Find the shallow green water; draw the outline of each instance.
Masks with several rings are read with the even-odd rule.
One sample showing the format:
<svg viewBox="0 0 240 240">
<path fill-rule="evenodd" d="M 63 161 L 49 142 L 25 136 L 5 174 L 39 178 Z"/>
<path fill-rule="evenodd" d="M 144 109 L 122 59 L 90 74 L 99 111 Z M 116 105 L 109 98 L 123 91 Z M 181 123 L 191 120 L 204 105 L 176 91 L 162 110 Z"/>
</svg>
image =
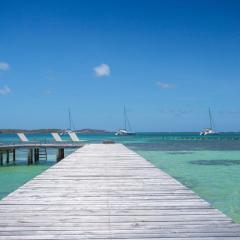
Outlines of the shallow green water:
<svg viewBox="0 0 240 240">
<path fill-rule="evenodd" d="M 163 151 L 136 151 L 141 155 L 160 168 L 193 190 L 206 200 L 236 221 L 240 223 L 240 151 Z"/>
<path fill-rule="evenodd" d="M 22 165 L 15 165 L 17 166 L 12 165 L 8 166 L 0 167 L 0 181 L 1 185 L 0 190 L 0 199 L 4 197 L 8 194 L 24 184 L 25 183 L 48 168 L 50 166 L 48 165 L 43 164 L 39 165 L 34 165 L 30 166 Z"/>
<path fill-rule="evenodd" d="M 27 166 L 26 162 L 27 156 L 27 151 L 25 150 L 21 149 L 16 151 L 16 164 L 12 164 L 11 160 L 9 165 L 4 164 L 4 166 L 0 166 L 0 199 L 4 197 L 21 186 L 25 183 L 41 173 L 47 169 L 51 166 L 56 163 L 56 150 L 54 149 L 48 149 L 47 154 L 48 152 L 47 162 L 46 160 L 42 160 L 37 164 Z M 65 156 L 66 156 L 74 151 L 74 149 L 65 149 Z M 7 156 L 4 156 L 4 161 L 6 157 Z"/>
<path fill-rule="evenodd" d="M 235 220 L 240 223 L 240 133 L 225 133 L 214 136 L 200 137 L 198 133 L 142 133 L 135 136 L 117 137 L 112 134 L 99 134 L 95 135 L 83 134 L 78 134 L 79 137 L 87 142 L 101 142 L 105 139 L 110 139 L 124 144 L 128 147 L 134 150 L 157 166 L 189 187 L 214 206 Z M 48 152 L 48 162 L 41 161 L 38 165 L 29 166 L 25 165 L 26 161 L 26 152 L 22 151 L 18 151 L 17 156 L 16 166 L 12 166 L 0 167 L 0 199 L 17 188 L 55 163 L 56 154 L 55 150 L 51 149 Z M 52 141 L 51 136 L 46 134 L 42 135 L 38 134 L 28 135 L 29 140 Z M 0 135 L 0 143 L 13 142 L 18 140 L 15 135 Z M 75 149 L 66 150 L 66 154 L 70 153 Z M 69 140 L 66 136 L 64 140 Z"/>
</svg>

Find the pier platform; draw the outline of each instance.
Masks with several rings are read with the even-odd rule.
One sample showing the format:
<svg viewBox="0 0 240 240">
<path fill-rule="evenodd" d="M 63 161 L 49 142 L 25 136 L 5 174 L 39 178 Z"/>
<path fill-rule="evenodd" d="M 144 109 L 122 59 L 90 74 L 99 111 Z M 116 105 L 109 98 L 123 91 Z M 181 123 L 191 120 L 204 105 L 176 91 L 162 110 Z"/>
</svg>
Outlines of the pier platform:
<svg viewBox="0 0 240 240">
<path fill-rule="evenodd" d="M 235 240 L 240 239 L 240 225 L 235 223 L 229 218 L 176 180 L 131 150 L 120 144 L 87 144 L 77 150 L 0 201 L 0 240 L 42 240 L 109 239 L 154 240 L 158 239 L 167 240 Z"/>
<path fill-rule="evenodd" d="M 0 151 L 16 149 L 23 148 L 29 149 L 30 148 L 79 148 L 85 145 L 83 143 L 69 142 L 55 142 L 51 143 L 33 142 L 28 142 L 26 143 L 20 143 L 0 144 Z"/>
<path fill-rule="evenodd" d="M 56 160 L 59 161 L 64 158 L 64 149 L 69 148 L 79 148 L 85 145 L 81 144 L 83 143 L 69 142 L 50 142 L 46 143 L 42 142 L 23 142 L 19 143 L 16 143 L 0 144 L 0 166 L 4 165 L 4 155 L 6 156 L 5 163 L 9 165 L 10 161 L 15 164 L 16 160 L 16 151 L 19 149 L 23 149 L 28 150 L 27 164 L 29 165 L 40 162 L 39 161 L 41 156 L 44 156 L 45 160 L 47 159 L 47 149 L 52 148 L 58 149 L 57 150 L 57 155 Z M 10 154 L 11 156 L 11 161 L 10 158 Z"/>
</svg>

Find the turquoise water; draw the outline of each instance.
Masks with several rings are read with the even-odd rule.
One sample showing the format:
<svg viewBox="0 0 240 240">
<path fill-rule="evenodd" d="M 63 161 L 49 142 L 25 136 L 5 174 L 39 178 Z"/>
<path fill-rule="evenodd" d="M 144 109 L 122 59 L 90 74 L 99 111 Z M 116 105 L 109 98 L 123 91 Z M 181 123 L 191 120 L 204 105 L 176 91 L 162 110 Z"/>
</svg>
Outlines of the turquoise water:
<svg viewBox="0 0 240 240">
<path fill-rule="evenodd" d="M 236 221 L 240 223 L 240 151 L 173 151 L 144 151 L 138 150 L 137 152 L 150 161 L 156 166 L 160 168 L 199 194 L 203 198 L 212 204 L 214 207 L 219 209 L 223 212 L 228 215 Z"/>
<path fill-rule="evenodd" d="M 23 149 L 21 149 L 16 151 L 16 161 L 14 165 L 11 161 L 11 156 L 10 159 L 10 164 L 8 165 L 4 164 L 3 166 L 0 166 L 0 199 L 4 197 L 21 186 L 28 181 L 42 172 L 47 169 L 55 163 L 56 163 L 56 154 L 57 154 L 55 149 L 48 149 L 47 152 L 48 158 L 47 156 L 47 161 L 45 160 L 40 160 L 38 164 L 30 165 L 26 165 L 26 161 L 28 152 Z M 66 156 L 74 151 L 74 149 L 65 149 L 65 156 Z M 4 163 L 6 159 L 6 156 L 4 156 Z"/>
<path fill-rule="evenodd" d="M 51 165 L 49 164 L 43 164 L 27 166 L 25 165 L 19 165 L 19 164 L 15 166 L 13 165 L 0 167 L 0 186 L 1 184 L 0 191 L 0 199 L 4 197 L 8 194 L 16 189 L 40 173 L 45 170 Z"/>
<path fill-rule="evenodd" d="M 87 142 L 100 142 L 105 139 L 111 139 L 117 142 L 123 143 L 150 161 L 156 166 L 160 168 L 190 188 L 197 193 L 203 198 L 232 218 L 240 224 L 240 133 L 226 133 L 204 137 L 200 137 L 198 133 L 142 133 L 135 136 L 117 137 L 112 134 L 96 134 L 98 135 L 79 134 L 79 137 Z M 17 165 L 0 167 L 0 198 L 4 196 L 49 167 L 55 162 L 55 153 L 53 149 L 49 151 L 49 160 L 46 162 L 42 161 L 38 165 L 30 166 L 26 166 L 23 160 L 25 156 L 23 152 L 17 153 Z M 53 140 L 49 134 L 43 135 L 34 134 L 27 137 L 31 140 L 48 142 Z M 18 139 L 13 135 L 0 135 L 0 142 L 14 142 Z M 69 140 L 66 136 L 65 141 Z M 73 151 L 72 148 L 69 152 Z"/>
</svg>

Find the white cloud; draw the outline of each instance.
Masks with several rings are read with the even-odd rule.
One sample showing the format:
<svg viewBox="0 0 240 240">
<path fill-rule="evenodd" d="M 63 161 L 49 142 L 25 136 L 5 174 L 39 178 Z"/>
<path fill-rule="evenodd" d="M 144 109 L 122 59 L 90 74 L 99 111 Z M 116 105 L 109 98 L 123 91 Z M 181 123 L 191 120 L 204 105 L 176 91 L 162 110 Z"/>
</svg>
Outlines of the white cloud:
<svg viewBox="0 0 240 240">
<path fill-rule="evenodd" d="M 52 91 L 48 89 L 44 90 L 43 94 L 46 95 L 51 95 L 52 93 Z"/>
<path fill-rule="evenodd" d="M 46 77 L 45 78 L 50 81 L 52 81 L 56 80 L 56 73 L 54 71 L 50 70 L 46 73 Z"/>
<path fill-rule="evenodd" d="M 10 69 L 10 65 L 8 63 L 4 62 L 0 62 L 0 70 L 5 71 L 6 71 Z"/>
<path fill-rule="evenodd" d="M 94 68 L 95 75 L 98 77 L 109 76 L 110 74 L 110 67 L 106 64 L 102 64 Z"/>
<path fill-rule="evenodd" d="M 6 95 L 10 93 L 11 93 L 11 89 L 7 86 L 2 87 L 4 88 L 0 88 L 0 95 Z"/>
<path fill-rule="evenodd" d="M 193 110 L 191 109 L 176 109 L 166 108 L 162 108 L 161 110 L 160 108 L 160 112 L 161 114 L 172 115 L 185 115 L 193 113 Z"/>
<path fill-rule="evenodd" d="M 173 84 L 171 84 L 158 81 L 157 83 L 158 87 L 163 88 L 161 89 L 166 89 L 173 88 L 176 86 Z"/>
<path fill-rule="evenodd" d="M 219 114 L 234 115 L 240 114 L 240 111 L 238 110 L 221 110 L 216 112 Z"/>
</svg>

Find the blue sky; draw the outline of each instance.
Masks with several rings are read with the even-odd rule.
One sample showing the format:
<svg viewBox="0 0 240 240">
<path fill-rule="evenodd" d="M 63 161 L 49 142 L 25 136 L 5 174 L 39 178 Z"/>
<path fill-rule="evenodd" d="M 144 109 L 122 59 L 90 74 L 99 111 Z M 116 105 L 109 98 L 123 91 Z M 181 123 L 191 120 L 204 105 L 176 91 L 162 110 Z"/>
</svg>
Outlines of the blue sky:
<svg viewBox="0 0 240 240">
<path fill-rule="evenodd" d="M 114 130 L 122 127 L 123 121 L 122 111 L 124 103 L 135 131 L 199 131 L 208 125 L 208 106 L 212 108 L 217 130 L 222 131 L 240 131 L 240 80 L 240 1 L 219 1 L 208 0 L 184 1 L 136 0 L 126 1 L 71 1 L 22 1 L 0 0 L 0 84 L 1 128 L 64 128 L 68 126 L 67 109 L 71 109 L 76 128 L 94 128 Z"/>
</svg>

